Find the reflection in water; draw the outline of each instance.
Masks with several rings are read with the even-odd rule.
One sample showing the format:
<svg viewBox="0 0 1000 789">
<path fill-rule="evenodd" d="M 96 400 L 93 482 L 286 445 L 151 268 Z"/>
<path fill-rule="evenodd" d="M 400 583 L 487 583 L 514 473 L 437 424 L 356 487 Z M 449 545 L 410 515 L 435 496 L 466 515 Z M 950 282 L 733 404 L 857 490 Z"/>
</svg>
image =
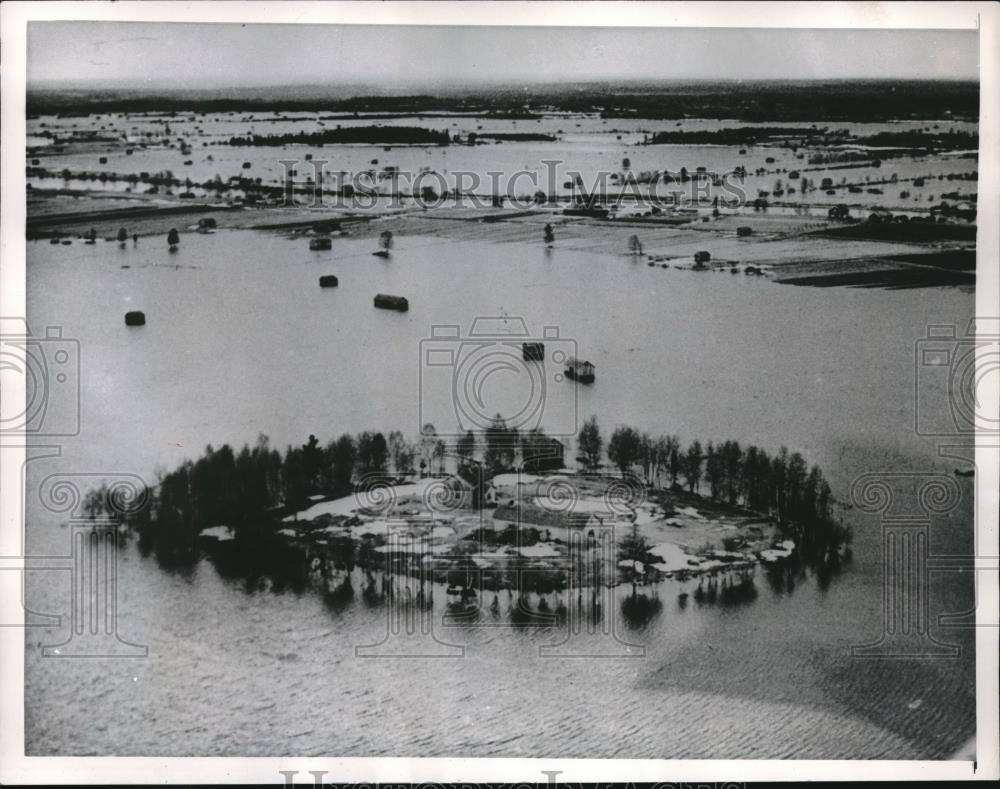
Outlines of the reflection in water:
<svg viewBox="0 0 1000 789">
<path fill-rule="evenodd" d="M 326 604 L 332 611 L 337 612 L 341 611 L 353 601 L 355 596 L 350 574 L 346 574 L 340 582 L 331 586 L 324 596 L 324 600 Z"/>
<path fill-rule="evenodd" d="M 791 561 L 763 568 L 762 593 L 751 604 L 721 605 L 729 595 L 705 585 L 663 583 L 677 598 L 633 637 L 657 647 L 640 667 L 602 663 L 599 684 L 588 661 L 561 661 L 558 684 L 538 668 L 534 639 L 553 635 L 552 627 L 460 628 L 448 636 L 493 640 L 459 671 L 434 662 L 407 661 L 416 686 L 493 711 L 475 728 L 429 711 L 416 721 L 406 687 L 382 694 L 372 661 L 353 661 L 353 646 L 370 642 L 387 609 L 405 598 L 363 544 L 351 570 L 345 555 L 325 569 L 297 549 L 275 545 L 248 555 L 236 540 L 208 548 L 212 566 L 155 553 L 166 574 L 147 561 L 124 566 L 122 587 L 131 596 L 126 635 L 150 646 L 149 670 L 132 692 L 84 661 L 41 661 L 31 649 L 26 659 L 27 740 L 36 751 L 236 755 L 251 741 L 273 752 L 421 755 L 517 755 L 528 741 L 540 755 L 615 755 L 614 732 L 629 724 L 617 712 L 655 704 L 656 717 L 628 743 L 626 755 L 713 757 L 757 752 L 777 757 L 942 756 L 975 731 L 971 645 L 958 661 L 852 661 L 846 646 L 876 639 L 880 625 L 880 541 L 859 531 L 857 557 L 843 583 L 828 583 L 843 568 L 820 562 L 813 573 Z M 87 373 L 114 407 L 89 411 L 87 434 L 66 443 L 73 463 L 98 467 L 111 455 L 130 468 L 174 467 L 192 453 L 179 436 L 238 442 L 253 434 L 268 406 L 268 430 L 278 447 L 326 424 L 357 432 L 377 420 L 357 392 L 379 392 L 378 409 L 405 426 L 419 422 L 410 388 L 398 385 L 399 371 L 413 369 L 416 351 L 400 339 L 398 322 L 371 318 L 373 291 L 414 293 L 412 336 L 432 318 L 466 326 L 468 317 L 514 303 L 532 326 L 560 325 L 608 371 L 602 386 L 587 393 L 588 409 L 606 423 L 642 423 L 654 432 L 683 428 L 688 435 L 727 435 L 745 441 L 813 448 L 836 489 L 844 492 L 858 470 L 934 465 L 898 403 L 913 391 L 912 343 L 927 331 L 924 310 L 914 309 L 912 294 L 887 291 L 788 290 L 766 283 L 643 268 L 623 273 L 620 260 L 583 251 L 553 252 L 543 268 L 538 246 L 468 242 L 434 246 L 426 238 L 404 240 L 406 267 L 345 267 L 336 317 L 381 354 L 381 363 L 356 367 L 358 343 L 338 342 L 312 268 L 289 252 L 288 242 L 268 235 L 223 233 L 186 238 L 180 256 L 198 267 L 162 268 L 164 251 L 146 244 L 128 252 L 132 269 L 123 273 L 88 246 L 30 248 L 28 312 L 32 325 L 72 325 L 89 349 Z M 489 576 L 477 587 L 478 622 L 502 626 L 541 617 L 536 589 L 521 591 Z M 575 588 L 545 600 L 562 620 L 625 618 L 621 603 Z M 158 305 L 150 330 L 122 341 L 120 322 L 93 308 L 113 294 L 119 304 Z M 258 588 L 326 591 L 324 571 L 342 587 L 347 572 L 360 596 L 333 612 L 318 595 L 244 595 Z M 942 613 L 968 609 L 972 594 L 969 576 L 934 579 L 935 604 Z M 975 303 L 967 293 L 927 291 L 941 320 L 966 324 Z M 323 646 L 296 663 L 269 662 L 270 646 L 290 633 Z M 26 579 L 34 610 L 55 610 L 62 604 L 45 573 Z M 685 370 L 665 388 L 633 388 L 633 370 Z M 299 707 L 286 701 L 305 689 L 316 697 L 316 733 L 302 733 Z M 609 305 L 617 331 L 586 318 L 599 293 L 625 294 Z M 969 552 L 962 523 L 934 537 L 942 554 Z M 232 398 L 232 382 L 245 379 L 245 359 L 261 359 L 254 371 L 257 397 Z M 227 702 L 249 684 L 259 689 L 268 714 Z M 650 314 L 661 315 L 661 333 L 685 337 L 683 344 L 650 342 Z M 35 508 L 29 540 L 61 530 Z M 178 675 L 199 690 L 187 708 L 176 707 Z M 367 242 L 343 240 L 337 256 L 370 255 Z M 149 713 L 149 726 L 130 727 L 121 709 Z M 470 259 L 497 272 L 496 277 L 467 277 Z M 274 409 L 274 392 L 309 409 Z M 190 409 L 190 381 L 200 384 L 204 402 Z M 670 677 L 657 673 L 657 654 L 670 654 Z M 438 613 L 444 613 L 445 584 L 433 588 Z M 330 679 L 329 655 L 343 657 L 336 678 Z M 909 466 L 882 450 L 901 445 Z M 518 688 L 494 680 L 508 673 L 519 678 Z M 78 703 L 81 686 L 95 690 L 86 705 Z M 548 396 L 570 398 L 571 388 L 552 388 Z M 353 369 L 360 377 L 329 375 L 330 369 Z M 87 727 L 92 718 L 108 728 L 98 736 Z M 372 725 L 372 708 L 391 724 Z M 429 415 L 440 430 L 449 413 Z M 919 391 L 946 403 L 946 392 Z M 248 610 L 260 627 L 246 628 Z M 422 739 L 433 724 L 434 745 Z M 810 408 L 788 408 L 805 397 Z M 566 295 L 552 304 L 553 287 Z M 851 616 L 823 616 L 834 608 Z"/>
<path fill-rule="evenodd" d="M 443 623 L 454 626 L 473 626 L 484 622 L 507 623 L 516 627 L 562 627 L 571 612 L 592 627 L 602 623 L 606 601 L 617 598 L 624 628 L 640 631 L 650 626 L 664 609 L 656 583 L 649 592 L 615 593 L 615 585 L 589 586 L 566 589 L 566 575 L 559 572 L 497 574 L 458 562 L 435 579 L 420 571 L 420 564 L 388 554 L 358 552 L 350 539 L 336 540 L 327 545 L 302 548 L 274 536 L 251 533 L 230 541 L 206 541 L 203 552 L 222 578 L 238 581 L 247 594 L 262 591 L 303 593 L 311 589 L 322 596 L 329 611 L 339 614 L 357 600 L 356 587 L 364 607 L 375 609 L 389 605 L 407 609 L 434 609 L 434 586 L 438 587 L 444 600 Z M 677 594 L 677 608 L 683 612 L 691 599 L 698 605 L 738 606 L 753 603 L 759 595 L 755 582 L 756 567 L 744 567 L 701 576 L 692 592 L 685 588 Z M 791 595 L 802 580 L 814 576 L 818 589 L 825 591 L 851 558 L 848 550 L 844 557 L 832 550 L 823 562 L 812 566 L 796 557 L 761 564 L 768 586 L 777 595 Z M 168 571 L 193 580 L 197 563 L 173 564 Z"/>
<path fill-rule="evenodd" d="M 242 579 L 246 592 L 251 592 L 268 590 L 279 593 L 289 590 L 297 594 L 303 593 L 310 585 L 309 568 L 305 553 L 279 537 L 259 531 L 248 531 L 234 539 L 225 541 L 215 541 L 206 548 L 206 554 L 222 577 L 230 579 Z"/>
<path fill-rule="evenodd" d="M 662 603 L 656 593 L 651 596 L 635 593 L 624 598 L 621 603 L 621 612 L 626 623 L 630 629 L 640 630 L 645 628 L 662 612 Z"/>
</svg>

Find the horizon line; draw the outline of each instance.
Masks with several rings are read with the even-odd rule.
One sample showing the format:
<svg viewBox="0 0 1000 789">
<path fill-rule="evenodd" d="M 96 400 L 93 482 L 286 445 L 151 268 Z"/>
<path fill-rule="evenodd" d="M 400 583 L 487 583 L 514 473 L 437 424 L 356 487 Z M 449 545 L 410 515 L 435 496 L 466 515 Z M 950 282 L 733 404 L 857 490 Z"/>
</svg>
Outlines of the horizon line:
<svg viewBox="0 0 1000 789">
<path fill-rule="evenodd" d="M 731 77 L 727 76 L 671 78 L 643 77 L 614 77 L 581 79 L 551 77 L 540 81 L 534 74 L 471 82 L 434 79 L 403 81 L 389 87 L 382 81 L 356 81 L 328 82 L 311 80 L 299 82 L 251 83 L 223 83 L 193 87 L 178 86 L 175 81 L 159 84 L 100 81 L 56 80 L 39 80 L 34 84 L 26 83 L 26 90 L 137 90 L 180 92 L 197 92 L 223 90 L 274 90 L 286 88 L 352 89 L 356 88 L 375 89 L 385 92 L 419 88 L 475 89 L 505 87 L 518 90 L 534 87 L 579 85 L 593 86 L 629 84 L 639 86 L 674 85 L 678 86 L 695 84 L 706 85 L 736 84 L 757 85 L 790 85 L 816 83 L 871 84 L 876 83 L 924 83 L 928 82 L 980 84 L 979 76 L 934 77 L 930 76 L 888 76 L 870 77 L 804 76 L 791 79 L 767 77 Z"/>
</svg>

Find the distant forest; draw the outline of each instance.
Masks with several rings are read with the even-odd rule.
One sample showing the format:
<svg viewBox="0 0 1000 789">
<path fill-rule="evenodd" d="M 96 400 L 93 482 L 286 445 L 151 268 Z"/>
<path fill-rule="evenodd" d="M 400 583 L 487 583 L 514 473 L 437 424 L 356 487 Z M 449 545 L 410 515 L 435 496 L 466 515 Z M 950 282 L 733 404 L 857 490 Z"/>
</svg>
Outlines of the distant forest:
<svg viewBox="0 0 1000 789">
<path fill-rule="evenodd" d="M 657 132 L 648 139 L 648 144 L 681 144 L 752 145 L 765 143 L 793 142 L 805 146 L 835 142 L 880 148 L 920 148 L 930 150 L 977 150 L 979 146 L 978 134 L 958 131 L 950 127 L 947 132 L 915 130 L 880 132 L 869 136 L 852 137 L 846 130 L 828 129 L 806 129 L 794 127 L 737 127 L 715 130 L 679 131 L 674 130 Z"/>
<path fill-rule="evenodd" d="M 410 115 L 435 112 L 456 112 L 514 118 L 535 117 L 545 111 L 595 113 L 607 118 L 678 120 L 686 118 L 733 119 L 752 122 L 810 121 L 878 121 L 894 119 L 979 119 L 979 83 L 964 81 L 906 81 L 873 79 L 864 81 L 686 83 L 668 84 L 575 84 L 440 92 L 436 94 L 338 97 L 335 90 L 306 86 L 233 91 L 207 90 L 148 93 L 140 90 L 28 90 L 27 114 L 93 114 L 97 113 L 303 111 Z"/>
<path fill-rule="evenodd" d="M 390 126 L 365 126 L 330 129 L 318 132 L 274 135 L 258 135 L 230 138 L 229 144 L 235 146 L 282 146 L 290 144 L 319 145 L 332 144 L 395 144 L 449 145 L 450 140 L 448 132 L 431 130 L 420 127 Z"/>
</svg>

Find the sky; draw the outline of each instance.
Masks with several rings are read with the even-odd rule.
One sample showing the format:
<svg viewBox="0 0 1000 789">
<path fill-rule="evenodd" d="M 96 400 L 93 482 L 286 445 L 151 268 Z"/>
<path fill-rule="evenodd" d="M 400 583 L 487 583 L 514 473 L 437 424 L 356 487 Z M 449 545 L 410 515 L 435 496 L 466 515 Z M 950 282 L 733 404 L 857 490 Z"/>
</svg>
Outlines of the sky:
<svg viewBox="0 0 1000 789">
<path fill-rule="evenodd" d="M 860 30 L 799 30 L 692 28 L 589 28 L 190 24 L 127 22 L 31 22 L 28 33 L 28 86 L 185 88 L 254 87 L 301 84 L 367 84 L 391 87 L 414 85 L 474 85 L 492 82 L 538 82 L 619 80 L 902 78 L 925 79 L 978 79 L 978 34 L 974 31 Z"/>
</svg>

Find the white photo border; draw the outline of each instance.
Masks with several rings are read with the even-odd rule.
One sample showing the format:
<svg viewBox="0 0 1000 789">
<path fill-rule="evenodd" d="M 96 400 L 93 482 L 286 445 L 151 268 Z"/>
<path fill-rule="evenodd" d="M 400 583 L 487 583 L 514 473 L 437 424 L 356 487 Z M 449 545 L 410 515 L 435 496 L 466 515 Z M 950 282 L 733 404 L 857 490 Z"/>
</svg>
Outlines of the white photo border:
<svg viewBox="0 0 1000 789">
<path fill-rule="evenodd" d="M 219 2 L 5 2 L 0 8 L 0 91 L 2 106 L 0 265 L 0 315 L 25 315 L 25 79 L 27 22 L 41 20 L 325 24 L 375 24 L 597 27 L 662 27 L 920 29 L 978 29 L 980 34 L 980 98 L 979 222 L 976 315 L 1000 316 L 1000 239 L 997 234 L 1000 211 L 998 54 L 1000 50 L 1000 6 L 986 2 L 922 3 L 609 2 L 605 3 L 547 2 Z M 15 627 L 0 627 L 0 781 L 4 783 L 283 783 L 282 771 L 298 771 L 297 780 L 312 783 L 311 771 L 326 771 L 327 782 L 546 782 L 553 774 L 558 781 L 678 781 L 996 779 L 1000 773 L 998 753 L 998 656 L 996 627 L 979 626 L 976 641 L 977 761 L 816 761 L 528 759 L 29 757 L 24 756 L 24 631 Z M 998 556 L 998 446 L 977 446 L 977 556 Z M 0 547 L 19 537 L 22 524 L 20 458 L 12 447 L 0 468 Z M 998 588 L 981 583 L 977 623 L 997 622 Z M 20 611 L 20 601 L 0 598 L 4 613 Z M 23 402 L 24 390 L 4 391 L 4 396 Z"/>
</svg>

